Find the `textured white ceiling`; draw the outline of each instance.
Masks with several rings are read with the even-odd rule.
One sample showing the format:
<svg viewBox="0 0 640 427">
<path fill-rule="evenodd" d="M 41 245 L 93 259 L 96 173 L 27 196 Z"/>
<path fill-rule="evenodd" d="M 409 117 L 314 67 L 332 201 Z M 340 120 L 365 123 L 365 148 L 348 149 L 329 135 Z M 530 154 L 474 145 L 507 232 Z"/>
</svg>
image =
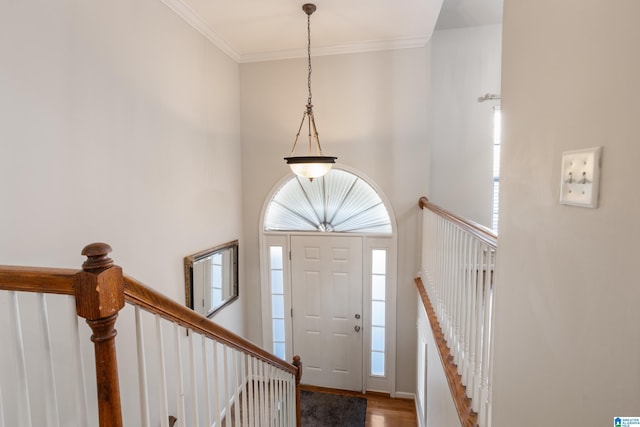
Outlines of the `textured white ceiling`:
<svg viewBox="0 0 640 427">
<path fill-rule="evenodd" d="M 495 23 L 501 19 L 502 0 L 443 0 L 428 0 L 316 0 L 317 11 L 311 16 L 312 55 L 316 55 L 408 47 L 424 46 L 430 38 L 442 9 L 442 22 L 438 23 L 438 28 L 451 28 Z M 279 59 L 305 56 L 307 40 L 307 18 L 302 9 L 303 0 L 161 0 L 238 62 Z"/>
</svg>

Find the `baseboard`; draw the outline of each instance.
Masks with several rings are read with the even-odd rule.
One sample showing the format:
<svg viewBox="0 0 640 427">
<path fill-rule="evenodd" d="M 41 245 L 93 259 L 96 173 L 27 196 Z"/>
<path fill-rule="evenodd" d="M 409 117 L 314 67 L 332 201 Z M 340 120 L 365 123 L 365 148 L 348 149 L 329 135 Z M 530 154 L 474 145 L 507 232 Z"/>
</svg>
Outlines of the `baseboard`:
<svg viewBox="0 0 640 427">
<path fill-rule="evenodd" d="M 397 391 L 395 397 L 401 399 L 405 399 L 416 400 L 416 398 L 415 393 L 401 392 Z"/>
</svg>

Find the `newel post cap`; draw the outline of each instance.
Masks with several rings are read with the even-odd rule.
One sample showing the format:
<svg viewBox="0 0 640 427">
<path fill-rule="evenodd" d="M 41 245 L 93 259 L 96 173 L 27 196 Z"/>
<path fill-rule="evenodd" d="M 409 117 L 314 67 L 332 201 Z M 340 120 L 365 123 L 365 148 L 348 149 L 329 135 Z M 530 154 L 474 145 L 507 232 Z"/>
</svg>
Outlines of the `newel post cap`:
<svg viewBox="0 0 640 427">
<path fill-rule="evenodd" d="M 77 273 L 75 283 L 76 309 L 78 315 L 88 320 L 96 320 L 112 316 L 124 307 L 124 280 L 121 267 L 114 265 L 112 259 L 107 256 L 113 250 L 107 243 L 93 243 L 85 247 L 81 254 L 87 256 L 87 260 L 82 264 L 83 270 Z"/>
</svg>

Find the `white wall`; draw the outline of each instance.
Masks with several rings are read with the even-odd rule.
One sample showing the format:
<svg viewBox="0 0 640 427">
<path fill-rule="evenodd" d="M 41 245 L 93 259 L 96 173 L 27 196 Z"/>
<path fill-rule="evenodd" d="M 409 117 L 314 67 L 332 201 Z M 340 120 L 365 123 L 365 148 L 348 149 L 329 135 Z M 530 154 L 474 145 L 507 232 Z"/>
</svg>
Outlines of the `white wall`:
<svg viewBox="0 0 640 427">
<path fill-rule="evenodd" d="M 429 139 L 431 148 L 430 185 L 430 200 L 464 217 L 490 227 L 492 206 L 493 106 L 500 103 L 496 101 L 478 103 L 477 98 L 487 93 L 500 94 L 501 25 L 435 31 L 432 39 L 432 59 Z"/>
<path fill-rule="evenodd" d="M 423 304 L 419 299 L 418 304 L 417 332 L 418 336 L 418 372 L 423 378 L 418 378 L 417 403 L 417 414 L 419 426 L 424 427 L 440 426 L 453 427 L 459 424 L 459 417 L 454 403 L 435 339 Z"/>
<path fill-rule="evenodd" d="M 182 262 L 185 255 L 240 236 L 239 67 L 158 1 L 91 3 L 30 1 L 4 3 L 0 14 L 2 69 L 0 76 L 0 150 L 0 186 L 2 196 L 0 258 L 5 263 L 78 267 L 82 264 L 81 248 L 92 241 L 106 241 L 114 248 L 113 259 L 130 274 L 180 301 L 184 300 Z"/>
<path fill-rule="evenodd" d="M 79 251 L 89 242 L 106 241 L 115 249 L 111 256 L 126 272 L 180 302 L 184 301 L 183 256 L 242 236 L 241 212 L 239 67 L 161 3 L 155 0 L 92 2 L 30 0 L 0 3 L 0 263 L 79 268 L 84 260 Z M 215 319 L 238 332 L 243 333 L 242 300 L 226 309 Z M 241 289 L 240 300 L 248 293 Z"/>
<path fill-rule="evenodd" d="M 415 388 L 415 306 L 416 292 L 412 280 L 418 270 L 418 236 L 414 233 L 419 221 L 418 197 L 428 193 L 428 152 L 426 138 L 429 67 L 429 49 L 423 48 L 313 58 L 312 82 L 314 110 L 324 154 L 338 156 L 338 162 L 362 172 L 380 187 L 392 204 L 399 224 L 399 254 L 397 346 L 397 391 L 414 393 Z M 246 265 L 251 266 L 246 275 L 250 296 L 247 300 L 248 332 L 251 339 L 261 343 L 261 326 L 259 259 L 259 220 L 261 209 L 270 191 L 289 171 L 282 157 L 289 155 L 307 99 L 307 65 L 305 59 L 241 64 L 244 234 L 246 238 Z"/>
<path fill-rule="evenodd" d="M 638 173 L 640 122 L 640 57 L 638 53 L 640 2 L 633 0 L 606 2 L 595 0 L 537 1 L 505 0 L 502 105 L 504 127 L 499 251 L 496 286 L 493 409 L 493 426 L 585 425 L 592 426 L 613 425 L 613 416 L 638 416 L 640 412 L 640 323 L 637 316 L 640 291 L 638 278 L 640 198 L 634 186 Z M 600 206 L 597 210 L 559 205 L 561 152 L 603 145 Z"/>
</svg>

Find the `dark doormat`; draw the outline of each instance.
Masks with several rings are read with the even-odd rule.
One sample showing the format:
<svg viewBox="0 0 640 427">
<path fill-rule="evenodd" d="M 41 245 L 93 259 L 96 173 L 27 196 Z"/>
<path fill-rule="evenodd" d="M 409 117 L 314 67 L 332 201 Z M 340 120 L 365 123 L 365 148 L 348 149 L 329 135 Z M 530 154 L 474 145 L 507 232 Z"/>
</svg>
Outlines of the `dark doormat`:
<svg viewBox="0 0 640 427">
<path fill-rule="evenodd" d="M 303 427 L 364 427 L 365 425 L 367 400 L 365 398 L 313 391 L 301 390 L 301 415 Z"/>
</svg>

